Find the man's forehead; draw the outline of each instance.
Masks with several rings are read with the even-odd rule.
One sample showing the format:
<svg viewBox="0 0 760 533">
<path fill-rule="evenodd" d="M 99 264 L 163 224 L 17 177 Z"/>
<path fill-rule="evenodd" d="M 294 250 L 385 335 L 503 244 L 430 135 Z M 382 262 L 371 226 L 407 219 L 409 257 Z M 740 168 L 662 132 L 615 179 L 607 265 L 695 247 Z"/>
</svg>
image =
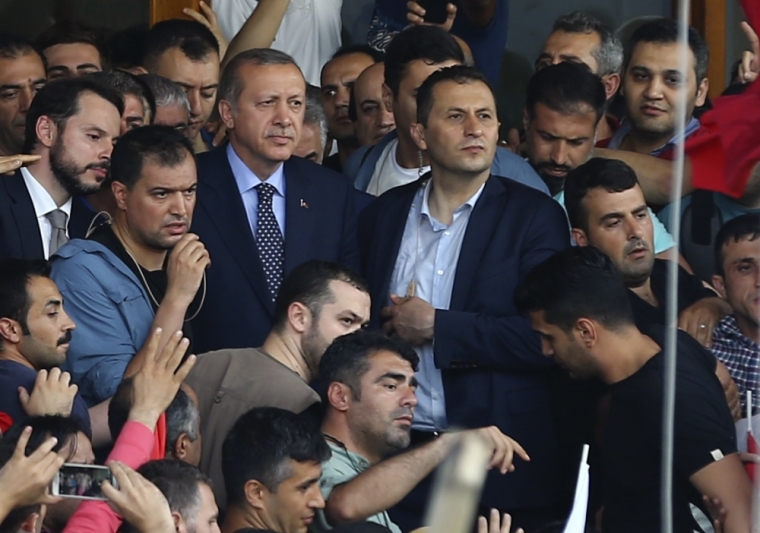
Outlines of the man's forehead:
<svg viewBox="0 0 760 533">
<path fill-rule="evenodd" d="M 0 57 L 0 80 L 7 80 L 9 76 L 13 76 L 19 74 L 27 76 L 31 75 L 38 78 L 44 78 L 45 74 L 44 65 L 41 58 L 35 52 L 30 52 L 11 58 Z"/>
<path fill-rule="evenodd" d="M 638 43 L 633 47 L 628 65 L 628 69 L 639 67 L 648 68 L 657 71 L 680 71 L 680 53 L 684 46 L 687 48 L 688 66 L 689 71 L 693 70 L 695 61 L 695 57 L 690 47 L 679 43 L 670 43 L 648 42 L 643 41 Z"/>
<path fill-rule="evenodd" d="M 645 200 L 640 187 L 637 183 L 634 187 L 626 190 L 617 192 L 608 190 L 604 187 L 597 187 L 590 189 L 584 198 L 584 203 L 587 209 L 600 213 L 603 216 L 608 213 L 613 212 L 626 212 L 636 210 L 645 205 Z"/>
<path fill-rule="evenodd" d="M 27 285 L 27 291 L 32 302 L 32 305 L 38 305 L 45 306 L 50 300 L 62 301 L 62 297 L 55 282 L 51 279 L 43 276 L 32 276 Z"/>
</svg>

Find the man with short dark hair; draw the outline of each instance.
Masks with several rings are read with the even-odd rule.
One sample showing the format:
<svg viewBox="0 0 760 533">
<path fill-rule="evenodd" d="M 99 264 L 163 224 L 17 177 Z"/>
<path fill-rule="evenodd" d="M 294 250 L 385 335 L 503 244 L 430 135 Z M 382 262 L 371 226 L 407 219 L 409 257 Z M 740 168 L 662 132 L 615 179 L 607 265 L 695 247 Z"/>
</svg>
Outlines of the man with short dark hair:
<svg viewBox="0 0 760 533">
<path fill-rule="evenodd" d="M 53 276 L 65 297 L 70 312 L 81 328 L 71 344 L 68 365 L 84 399 L 91 407 L 111 397 L 124 376 L 136 372 L 142 365 L 149 333 L 159 326 L 163 329 L 161 347 L 176 332 L 186 327 L 187 313 L 196 313 L 200 302 L 192 306 L 210 260 L 208 253 L 196 235 L 189 233 L 196 198 L 197 176 L 191 142 L 179 132 L 165 126 L 146 126 L 129 132 L 120 139 L 114 150 L 111 187 L 117 206 L 112 223 L 98 226 L 88 239 L 76 239 L 60 250 L 53 264 Z"/>
<path fill-rule="evenodd" d="M 322 472 L 321 464 L 330 457 L 330 450 L 316 426 L 299 416 L 286 410 L 270 407 L 263 407 L 250 410 L 237 421 L 224 442 L 223 453 L 224 480 L 228 497 L 228 507 L 222 527 L 223 533 L 233 533 L 242 528 L 272 531 L 278 533 L 305 533 L 314 520 L 316 512 L 324 507 L 325 503 L 319 488 L 319 482 Z"/>
<path fill-rule="evenodd" d="M 143 65 L 149 73 L 163 76 L 175 82 L 185 90 L 190 104 L 189 136 L 193 142 L 195 153 L 199 153 L 209 150 L 210 141 L 203 138 L 204 127 L 213 111 L 219 85 L 220 67 L 219 43 L 211 31 L 201 23 L 193 20 L 171 19 L 156 23 L 149 31 L 146 38 L 143 61 Z"/>
<path fill-rule="evenodd" d="M 574 11 L 555 20 L 551 33 L 544 44 L 541 52 L 535 62 L 535 67 L 537 71 L 551 65 L 567 62 L 587 65 L 593 73 L 601 77 L 607 100 L 616 95 L 621 81 L 621 72 L 623 61 L 623 46 L 613 32 L 603 23 L 591 15 L 578 11 Z M 597 124 L 594 142 L 610 138 L 619 125 L 603 113 L 605 120 L 600 120 Z"/>
<path fill-rule="evenodd" d="M 10 259 L 0 262 L 0 412 L 5 415 L 0 426 L 0 432 L 5 432 L 11 424 L 21 424 L 28 416 L 29 393 L 33 394 L 39 371 L 44 371 L 61 384 L 62 390 L 67 389 L 70 377 L 67 373 L 61 373 L 59 368 L 66 362 L 66 356 L 76 326 L 64 309 L 62 297 L 55 284 L 50 278 L 50 267 L 47 261 Z M 73 397 L 64 396 L 64 405 L 60 405 L 52 411 L 40 414 L 72 413 L 89 436 L 90 421 L 86 406 L 81 398 L 77 395 Z M 18 389 L 25 389 L 25 393 L 20 398 Z"/>
<path fill-rule="evenodd" d="M 366 520 L 378 523 L 397 533 L 401 530 L 385 512 L 397 503 L 440 464 L 457 438 L 457 433 L 442 434 L 437 438 L 403 453 L 410 444 L 416 397 L 417 381 L 415 375 L 420 360 L 414 350 L 402 341 L 388 337 L 380 332 L 358 331 L 336 339 L 326 352 L 320 363 L 320 383 L 325 403 L 322 430 L 333 456 L 324 463 L 320 486 L 326 501 L 325 511 L 319 511 L 314 530 L 324 531 L 340 524 Z M 514 469 L 513 453 L 528 461 L 528 456 L 520 445 L 493 426 L 474 430 L 493 451 L 488 468 L 496 468 L 503 474 Z M 377 487 L 383 487 L 382 493 L 377 492 Z"/>
<path fill-rule="evenodd" d="M 221 465 L 223 440 L 237 419 L 253 407 L 272 406 L 300 413 L 319 403 L 319 397 L 308 384 L 317 377 L 317 371 L 322 354 L 336 337 L 355 331 L 368 323 L 370 302 L 367 286 L 358 274 L 338 264 L 322 261 L 309 261 L 296 267 L 284 280 L 275 305 L 273 327 L 260 348 L 222 350 L 201 355 L 186 381 L 198 395 L 204 439 L 201 469 L 212 477 L 219 505 L 226 503 Z"/>
<path fill-rule="evenodd" d="M 155 114 L 155 102 L 147 86 L 140 81 L 137 76 L 123 71 L 113 71 L 106 73 L 93 74 L 92 77 L 101 81 L 119 92 L 124 99 L 125 104 L 121 122 L 121 135 L 133 129 L 151 124 Z"/>
<path fill-rule="evenodd" d="M 557 64 L 545 66 L 530 78 L 527 89 L 527 95 L 523 121 L 526 134 L 526 154 L 529 162 L 544 181 L 555 199 L 564 207 L 564 187 L 567 174 L 590 158 L 593 150 L 599 124 L 603 122 L 607 98 L 602 80 L 586 68 L 585 64 L 579 64 L 573 61 L 564 61 Z M 672 258 L 676 251 L 674 239 L 650 210 L 650 215 L 654 228 L 654 249 L 659 258 Z"/>
<path fill-rule="evenodd" d="M 733 313 L 723 318 L 715 327 L 711 349 L 714 355 L 725 364 L 739 391 L 743 414 L 751 416 L 756 413 L 747 413 L 746 392 L 751 390 L 755 407 L 760 401 L 760 303 L 757 298 L 760 293 L 760 214 L 746 214 L 731 220 L 722 227 L 716 238 L 715 246 L 716 264 L 719 270 L 713 278 L 714 286 L 733 308 Z"/>
<path fill-rule="evenodd" d="M 41 50 L 47 61 L 47 76 L 49 81 L 72 78 L 95 72 L 110 71 L 110 54 L 107 44 L 97 31 L 72 21 L 61 21 L 54 24 L 40 35 L 36 41 L 37 47 Z"/>
<path fill-rule="evenodd" d="M 167 500 L 178 533 L 220 533 L 217 521 L 219 513 L 211 487 L 211 480 L 200 472 L 197 468 L 187 463 L 174 459 L 159 460 L 149 461 L 138 468 L 137 472 L 157 487 Z M 121 529 L 124 533 L 133 533 L 137 531 L 128 523 L 124 523 Z"/>
<path fill-rule="evenodd" d="M 384 68 L 384 62 L 377 62 L 366 68 L 357 78 L 351 90 L 348 115 L 354 124 L 357 140 L 360 146 L 375 145 L 387 134 L 395 128 L 395 121 L 392 111 L 388 109 L 383 98 Z"/>
<path fill-rule="evenodd" d="M 560 206 L 546 194 L 493 173 L 493 163 L 498 137 L 498 122 L 493 92 L 482 74 L 471 67 L 455 66 L 433 72 L 417 90 L 416 121 L 410 129 L 417 147 L 429 155 L 432 171 L 417 181 L 387 192 L 362 212 L 358 229 L 365 274 L 372 290 L 373 316 L 377 323 L 415 347 L 420 357 L 418 400 L 413 427 L 419 443 L 453 427 L 481 427 L 494 425 L 518 440 L 529 451 L 533 460 L 509 476 L 489 475 L 481 505 L 522 514 L 514 519 L 529 528 L 534 521 L 550 520 L 557 495 L 558 452 L 548 390 L 549 363 L 539 356 L 539 345 L 525 318 L 517 314 L 509 298 L 522 273 L 554 252 L 569 247 L 567 220 Z M 528 416 L 519 416 L 516 405 L 526 402 L 524 394 L 537 409 Z M 426 496 L 420 495 L 410 506 L 419 521 Z M 418 523 L 405 523 L 401 529 L 413 529 Z M 492 392 L 487 401 L 481 394 L 485 389 Z"/>
<path fill-rule="evenodd" d="M 205 304 L 194 324 L 195 339 L 200 352 L 224 348 L 243 348 L 261 345 L 271 328 L 275 301 L 282 279 L 299 264 L 311 259 L 334 261 L 354 268 L 359 264 L 355 231 L 354 192 L 344 176 L 292 155 L 298 144 L 303 126 L 306 86 L 302 73 L 291 57 L 274 49 L 252 49 L 237 55 L 225 68 L 219 91 L 219 113 L 228 131 L 229 143 L 199 157 L 199 207 L 194 227 L 216 259 L 208 271 L 209 289 Z"/>
<path fill-rule="evenodd" d="M 665 325 L 665 303 L 667 296 L 667 261 L 655 258 L 652 243 L 653 237 L 652 220 L 634 170 L 620 160 L 593 158 L 569 173 L 565 188 L 565 203 L 574 239 L 579 246 L 595 246 L 612 259 L 630 290 L 629 295 L 637 325 L 642 329 L 651 324 Z M 709 347 L 713 327 L 730 311 L 730 307 L 700 280 L 679 266 L 678 299 L 679 327 L 687 331 L 704 345 Z"/>
<path fill-rule="evenodd" d="M 637 327 L 633 312 L 626 298 L 627 290 L 612 259 L 593 247 L 574 247 L 550 258 L 532 270 L 517 289 L 515 300 L 521 312 L 528 313 L 533 327 L 541 337 L 542 351 L 577 379 L 599 378 L 609 385 L 611 398 L 600 454 L 602 530 L 624 533 L 658 530 L 661 526 L 660 484 L 663 440 L 662 432 L 665 362 L 665 328 L 653 328 L 644 334 Z M 714 376 L 716 359 L 687 334 L 678 331 L 676 355 L 674 438 L 673 477 L 672 506 L 674 532 L 690 532 L 697 528 L 689 505 L 701 505 L 702 495 L 722 501 L 727 512 L 723 532 L 746 532 L 750 527 L 752 485 L 736 452 L 736 431 L 719 382 Z"/>
<path fill-rule="evenodd" d="M 413 182 L 430 169 L 429 156 L 424 150 L 420 150 L 412 137 L 410 126 L 417 121 L 415 96 L 420 86 L 430 74 L 442 68 L 465 63 L 461 47 L 451 35 L 438 26 L 415 26 L 402 31 L 394 37 L 386 50 L 383 93 L 384 104 L 393 110 L 396 128 L 375 145 L 359 148 L 346 162 L 343 172 L 353 180 L 356 188 L 377 196 L 392 188 Z M 493 174 L 506 177 L 545 192 L 547 188 L 526 162 L 514 154 L 502 148 L 498 148 L 493 163 Z"/>
<path fill-rule="evenodd" d="M 33 99 L 36 94 L 46 83 L 44 60 L 31 42 L 25 39 L 8 34 L 0 34 L 0 156 L 8 156 L 21 153 L 23 145 L 26 115 Z"/>
<path fill-rule="evenodd" d="M 80 201 L 72 198 L 97 192 L 108 174 L 114 142 L 119 135 L 120 118 L 124 108 L 123 99 L 119 93 L 97 81 L 85 78 L 77 78 L 48 84 L 37 93 L 26 116 L 24 153 L 40 156 L 39 160 L 17 171 L 14 176 L 0 179 L 0 257 L 37 258 L 48 258 L 70 238 L 83 238 L 92 219 L 90 210 Z"/>
<path fill-rule="evenodd" d="M 326 158 L 323 164 L 327 167 L 341 173 L 346 160 L 359 146 L 354 128 L 348 113 L 351 89 L 354 83 L 363 70 L 373 64 L 376 60 L 377 52 L 366 45 L 355 45 L 342 48 L 336 52 L 328 62 L 321 69 L 321 80 L 322 102 L 327 116 L 329 136 L 337 143 L 337 153 Z"/>
</svg>

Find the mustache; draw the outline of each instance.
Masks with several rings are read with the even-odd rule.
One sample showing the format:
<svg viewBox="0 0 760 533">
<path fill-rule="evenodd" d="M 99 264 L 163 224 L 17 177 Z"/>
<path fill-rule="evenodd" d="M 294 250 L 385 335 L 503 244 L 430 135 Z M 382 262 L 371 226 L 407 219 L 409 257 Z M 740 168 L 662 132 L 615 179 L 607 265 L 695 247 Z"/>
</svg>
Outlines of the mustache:
<svg viewBox="0 0 760 533">
<path fill-rule="evenodd" d="M 413 413 L 413 408 L 409 407 L 403 407 L 394 410 L 391 414 L 391 418 L 396 419 L 404 416 L 408 416 L 413 417 L 414 411 Z"/>
<path fill-rule="evenodd" d="M 67 330 L 65 334 L 56 342 L 58 346 L 69 343 L 71 341 L 72 337 L 72 330 Z"/>
<path fill-rule="evenodd" d="M 265 132 L 265 138 L 274 137 L 286 137 L 290 139 L 295 139 L 295 130 L 291 128 L 286 128 L 282 129 L 275 129 L 269 130 Z"/>
<path fill-rule="evenodd" d="M 548 168 L 556 170 L 559 169 L 563 170 L 568 173 L 572 170 L 572 166 L 556 164 L 549 162 L 541 162 L 534 165 L 536 171 Z"/>
<path fill-rule="evenodd" d="M 636 239 L 638 240 L 632 241 L 625 246 L 624 251 L 624 255 L 627 255 L 636 249 L 642 248 L 648 251 L 651 251 L 649 244 L 642 239 Z"/>
<path fill-rule="evenodd" d="M 85 169 L 96 169 L 105 170 L 106 172 L 110 171 L 110 161 L 101 161 L 103 162 L 96 163 L 92 163 L 86 166 Z"/>
</svg>

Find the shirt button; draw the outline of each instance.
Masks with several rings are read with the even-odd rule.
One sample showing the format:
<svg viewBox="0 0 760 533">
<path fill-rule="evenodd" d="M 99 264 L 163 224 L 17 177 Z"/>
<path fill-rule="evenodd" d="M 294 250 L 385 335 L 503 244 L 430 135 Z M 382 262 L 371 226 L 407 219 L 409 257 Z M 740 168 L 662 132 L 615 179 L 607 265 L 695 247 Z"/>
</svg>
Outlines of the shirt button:
<svg viewBox="0 0 760 533">
<path fill-rule="evenodd" d="M 439 275 L 443 275 L 444 273 L 444 271 L 442 270 L 438 270 L 437 273 Z"/>
<path fill-rule="evenodd" d="M 450 231 L 444 231 L 444 235 L 447 236 L 451 235 L 450 234 Z"/>
</svg>

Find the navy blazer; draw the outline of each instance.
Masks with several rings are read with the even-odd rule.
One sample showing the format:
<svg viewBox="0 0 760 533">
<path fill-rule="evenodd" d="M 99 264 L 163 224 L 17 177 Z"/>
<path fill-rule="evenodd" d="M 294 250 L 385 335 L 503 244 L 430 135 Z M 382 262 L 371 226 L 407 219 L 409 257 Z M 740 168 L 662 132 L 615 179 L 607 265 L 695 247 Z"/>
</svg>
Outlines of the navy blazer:
<svg viewBox="0 0 760 533">
<path fill-rule="evenodd" d="M 192 232 L 197 233 L 209 252 L 211 264 L 207 272 L 207 292 L 204 305 L 192 325 L 196 353 L 202 353 L 218 349 L 256 347 L 261 345 L 271 329 L 274 308 L 245 208 L 227 157 L 226 145 L 198 156 L 198 200 L 193 217 Z M 354 207 L 354 189 L 343 176 L 302 158 L 292 157 L 284 163 L 284 176 L 286 185 L 285 276 L 298 265 L 312 259 L 335 261 L 357 269 L 359 264 Z"/>
<path fill-rule="evenodd" d="M 32 200 L 20 170 L 17 170 L 13 176 L 0 176 L 0 259 L 11 258 L 38 259 L 44 259 L 44 251 L 37 218 Z M 95 215 L 84 204 L 79 198 L 74 198 L 72 204 L 71 215 L 68 225 L 68 233 L 70 238 L 84 238 L 90 223 Z"/>
<path fill-rule="evenodd" d="M 517 458 L 515 472 L 503 476 L 493 472 L 489 474 L 481 505 L 501 509 L 514 509 L 544 506 L 553 503 L 557 474 L 557 447 L 548 382 L 554 364 L 541 353 L 539 337 L 532 330 L 528 319 L 517 314 L 513 301 L 513 294 L 518 284 L 531 268 L 556 252 L 569 246 L 567 218 L 561 207 L 549 196 L 509 179 L 491 175 L 471 213 L 458 260 L 449 309 L 435 311 L 434 356 L 436 367 L 441 369 L 448 421 L 452 428 L 473 428 L 495 425 L 522 445 L 531 457 L 529 464 Z M 389 304 L 390 283 L 411 203 L 423 181 L 418 181 L 386 192 L 360 215 L 359 236 L 364 274 L 371 288 L 373 322 L 378 326 L 380 309 Z"/>
</svg>

